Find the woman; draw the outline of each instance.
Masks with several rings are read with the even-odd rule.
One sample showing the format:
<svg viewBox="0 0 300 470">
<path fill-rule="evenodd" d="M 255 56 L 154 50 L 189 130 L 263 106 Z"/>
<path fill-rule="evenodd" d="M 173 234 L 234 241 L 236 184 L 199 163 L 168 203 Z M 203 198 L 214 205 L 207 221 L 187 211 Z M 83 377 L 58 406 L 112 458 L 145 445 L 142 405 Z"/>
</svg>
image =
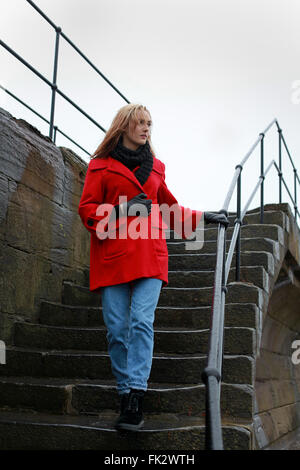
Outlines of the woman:
<svg viewBox="0 0 300 470">
<path fill-rule="evenodd" d="M 199 225 L 204 212 L 187 209 L 179 205 L 165 183 L 165 165 L 155 156 L 151 141 L 152 122 L 150 113 L 145 106 L 130 103 L 119 110 L 103 140 L 94 153 L 88 167 L 78 211 L 84 225 L 91 234 L 90 261 L 90 290 L 101 293 L 103 317 L 107 329 L 108 349 L 111 361 L 112 370 L 117 382 L 117 390 L 121 399 L 121 413 L 115 425 L 116 429 L 137 430 L 143 425 L 142 403 L 152 365 L 154 313 L 159 299 L 161 288 L 168 284 L 168 253 L 164 229 L 168 226 L 176 231 L 183 238 L 187 238 Z M 229 224 L 224 214 L 214 214 L 205 212 L 204 219 L 208 222 Z"/>
</svg>

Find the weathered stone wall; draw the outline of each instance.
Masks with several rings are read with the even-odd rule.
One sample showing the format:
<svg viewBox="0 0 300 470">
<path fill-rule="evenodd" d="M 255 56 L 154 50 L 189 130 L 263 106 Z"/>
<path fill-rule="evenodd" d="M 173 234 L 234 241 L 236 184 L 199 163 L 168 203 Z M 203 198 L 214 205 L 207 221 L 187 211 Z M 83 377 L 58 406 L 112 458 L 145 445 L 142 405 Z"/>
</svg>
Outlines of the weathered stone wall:
<svg viewBox="0 0 300 470">
<path fill-rule="evenodd" d="M 71 280 L 83 283 L 88 275 L 89 259 L 89 234 L 83 226 L 77 211 L 78 205 L 82 190 L 87 164 L 69 149 L 56 147 L 49 138 L 44 136 L 35 128 L 23 120 L 15 118 L 0 107 L 0 261 L 1 265 L 0 286 L 0 338 L 9 344 L 12 337 L 14 320 L 19 317 L 34 321 L 38 316 L 41 299 L 61 302 L 62 280 Z"/>
</svg>

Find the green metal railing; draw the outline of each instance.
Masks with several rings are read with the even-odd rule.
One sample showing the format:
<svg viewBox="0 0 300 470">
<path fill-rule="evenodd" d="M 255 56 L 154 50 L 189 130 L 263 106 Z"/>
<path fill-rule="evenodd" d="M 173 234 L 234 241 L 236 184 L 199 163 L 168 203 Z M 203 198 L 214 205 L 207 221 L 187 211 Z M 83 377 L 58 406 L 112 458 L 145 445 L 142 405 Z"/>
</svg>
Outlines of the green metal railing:
<svg viewBox="0 0 300 470">
<path fill-rule="evenodd" d="M 127 103 L 131 103 L 86 56 L 63 32 L 61 27 L 55 25 L 53 21 L 31 0 L 26 0 L 51 26 L 56 31 L 56 38 L 54 56 L 54 62 L 52 82 L 43 75 L 3 41 L 0 38 L 0 45 L 4 48 L 50 87 L 52 91 L 50 113 L 50 120 L 47 119 L 7 89 L 0 85 L 1 89 L 30 110 L 41 119 L 49 124 L 49 138 L 55 142 L 57 132 L 59 132 L 87 154 L 91 155 L 91 153 L 86 150 L 63 132 L 63 131 L 54 125 L 55 117 L 55 109 L 56 95 L 58 94 L 68 102 L 91 122 L 105 133 L 106 131 L 101 125 L 80 107 L 58 87 L 57 82 L 60 37 L 68 42 L 71 46 L 96 72 L 99 76 L 107 82 L 110 87 L 114 89 Z"/>
<path fill-rule="evenodd" d="M 236 249 L 236 265 L 235 280 L 240 281 L 241 231 L 241 227 L 243 219 L 257 191 L 260 186 L 260 223 L 264 222 L 264 180 L 272 167 L 276 168 L 279 179 L 279 203 L 282 203 L 282 185 L 283 183 L 293 204 L 295 221 L 300 216 L 297 205 L 297 186 L 300 182 L 297 171 L 277 120 L 275 118 L 259 136 L 240 164 L 235 167 L 235 172 L 222 208 L 219 212 L 228 215 L 228 209 L 235 187 L 237 187 L 237 217 L 234 222 L 234 229 L 226 259 L 226 229 L 224 225 L 219 224 L 217 242 L 217 256 L 214 283 L 212 309 L 212 322 L 207 366 L 202 373 L 202 379 L 206 386 L 206 448 L 210 450 L 223 450 L 223 443 L 221 421 L 221 386 L 222 374 L 224 326 L 225 299 L 227 291 L 227 282 L 234 251 Z M 260 174 L 258 182 L 255 187 L 243 210 L 241 210 L 241 173 L 245 164 L 260 142 Z M 278 165 L 273 159 L 265 170 L 264 165 L 264 139 L 266 134 L 274 124 L 276 124 L 279 136 Z M 282 143 L 283 143 L 293 168 L 294 176 L 294 197 L 293 197 L 283 176 L 282 169 Z"/>
</svg>

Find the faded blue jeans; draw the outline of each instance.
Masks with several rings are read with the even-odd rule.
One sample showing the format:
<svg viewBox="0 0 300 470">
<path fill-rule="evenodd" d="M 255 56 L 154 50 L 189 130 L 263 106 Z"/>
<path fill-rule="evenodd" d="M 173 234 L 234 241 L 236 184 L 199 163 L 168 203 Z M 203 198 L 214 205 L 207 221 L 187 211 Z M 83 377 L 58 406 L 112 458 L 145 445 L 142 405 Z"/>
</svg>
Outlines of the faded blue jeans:
<svg viewBox="0 0 300 470">
<path fill-rule="evenodd" d="M 117 382 L 117 390 L 120 395 L 129 392 L 131 388 L 147 391 L 147 382 L 151 371 L 154 339 L 153 327 L 155 310 L 159 299 L 162 284 L 161 280 L 153 278 L 140 278 L 131 282 L 102 287 L 101 292 L 103 317 L 107 330 L 108 350 L 110 357 L 112 370 Z"/>
</svg>

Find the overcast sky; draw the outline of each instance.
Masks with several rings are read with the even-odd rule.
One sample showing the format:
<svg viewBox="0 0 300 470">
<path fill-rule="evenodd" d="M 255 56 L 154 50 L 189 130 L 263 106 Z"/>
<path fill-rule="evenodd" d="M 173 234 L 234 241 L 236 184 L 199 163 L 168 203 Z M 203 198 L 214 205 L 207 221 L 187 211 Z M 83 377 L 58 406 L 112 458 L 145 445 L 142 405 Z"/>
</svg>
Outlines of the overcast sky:
<svg viewBox="0 0 300 470">
<path fill-rule="evenodd" d="M 36 0 L 35 2 L 130 101 L 145 104 L 150 111 L 153 121 L 152 141 L 158 158 L 166 164 L 166 179 L 168 186 L 181 205 L 194 209 L 213 211 L 221 209 L 232 179 L 235 167 L 243 158 L 259 135 L 274 118 L 278 119 L 296 166 L 300 172 L 300 27 L 300 0 Z M 53 73 L 55 31 L 26 0 L 2 1 L 0 23 L 2 40 L 51 81 Z M 57 86 L 107 130 L 119 107 L 126 104 L 61 37 Z M 48 119 L 50 115 L 51 89 L 1 47 L 0 52 L 0 84 L 29 104 Z M 56 103 L 55 124 L 92 154 L 105 134 L 58 95 Z M 0 105 L 16 117 L 25 119 L 47 136 L 49 131 L 46 124 L 4 92 L 0 92 Z M 258 179 L 260 171 L 259 151 L 258 147 L 242 171 L 243 204 L 247 200 Z M 273 158 L 278 159 L 278 135 L 275 125 L 265 137 L 265 165 Z M 265 181 L 266 202 L 278 202 L 278 177 L 274 168 Z M 89 157 L 59 135 L 56 144 L 71 148 L 88 163 Z M 289 183 L 293 182 L 293 174 L 285 152 L 284 172 Z M 259 206 L 258 195 L 250 207 Z M 235 210 L 235 193 L 230 209 Z M 285 191 L 284 200 L 290 202 Z"/>
</svg>

